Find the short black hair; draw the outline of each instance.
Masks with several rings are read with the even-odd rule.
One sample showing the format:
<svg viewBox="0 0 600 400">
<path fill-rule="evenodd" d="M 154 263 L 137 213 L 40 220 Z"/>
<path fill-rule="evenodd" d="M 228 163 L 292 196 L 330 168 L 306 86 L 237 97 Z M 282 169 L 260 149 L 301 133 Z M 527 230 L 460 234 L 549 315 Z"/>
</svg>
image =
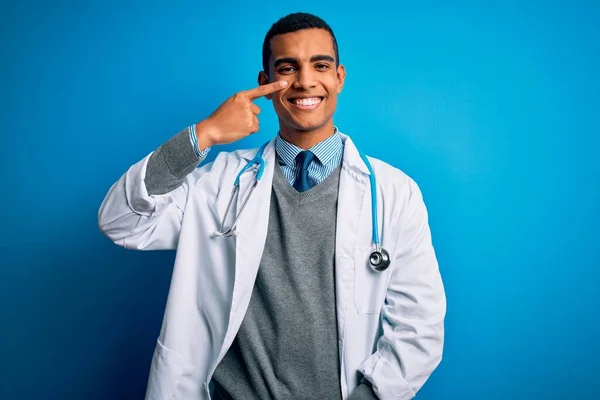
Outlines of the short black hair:
<svg viewBox="0 0 600 400">
<path fill-rule="evenodd" d="M 307 13 L 297 12 L 299 13 L 293 13 L 281 18 L 271 26 L 265 37 L 263 44 L 262 56 L 263 60 L 263 70 L 268 76 L 269 72 L 269 60 L 272 54 L 270 43 L 271 38 L 277 35 L 299 31 L 299 30 L 316 28 L 328 31 L 332 39 L 336 61 L 336 66 L 339 66 L 339 55 L 337 42 L 332 29 L 324 20 L 314 15 Z"/>
</svg>

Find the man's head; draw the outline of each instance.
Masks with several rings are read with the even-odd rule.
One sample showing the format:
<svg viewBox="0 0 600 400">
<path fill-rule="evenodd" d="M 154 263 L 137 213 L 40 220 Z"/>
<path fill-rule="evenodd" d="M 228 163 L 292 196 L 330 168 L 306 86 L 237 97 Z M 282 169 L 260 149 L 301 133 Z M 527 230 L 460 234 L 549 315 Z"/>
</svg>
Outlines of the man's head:
<svg viewBox="0 0 600 400">
<path fill-rule="evenodd" d="M 278 115 L 282 132 L 327 131 L 331 134 L 333 126 L 332 118 L 337 102 L 337 96 L 342 90 L 345 77 L 344 67 L 339 63 L 339 55 L 335 35 L 327 23 L 314 15 L 303 13 L 294 13 L 282 18 L 273 25 L 266 35 L 263 45 L 263 69 L 258 76 L 259 84 L 282 80 L 288 81 L 288 87 L 267 97 L 273 100 L 275 110 Z"/>
<path fill-rule="evenodd" d="M 305 29 L 324 29 L 330 34 L 333 47 L 335 53 L 336 67 L 340 64 L 338 47 L 336 38 L 330 26 L 322 19 L 314 15 L 306 13 L 293 13 L 282 18 L 272 25 L 265 37 L 263 44 L 262 55 L 263 71 L 269 75 L 271 74 L 269 61 L 272 54 L 270 40 L 275 36 L 294 32 Z"/>
</svg>

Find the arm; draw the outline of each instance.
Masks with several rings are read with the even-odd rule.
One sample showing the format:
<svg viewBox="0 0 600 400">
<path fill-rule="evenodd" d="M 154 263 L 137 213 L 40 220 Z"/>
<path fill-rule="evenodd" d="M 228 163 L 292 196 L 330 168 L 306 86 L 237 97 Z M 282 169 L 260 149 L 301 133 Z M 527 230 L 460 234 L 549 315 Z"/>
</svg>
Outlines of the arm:
<svg viewBox="0 0 600 400">
<path fill-rule="evenodd" d="M 143 250 L 174 249 L 178 239 L 188 188 L 185 178 L 192 172 L 208 153 L 209 147 L 199 152 L 195 126 L 191 126 L 174 136 L 152 153 L 131 167 L 110 189 L 100 207 L 98 217 L 100 230 L 115 243 L 126 248 Z M 209 166 L 205 166 L 203 170 L 208 170 Z"/>
<path fill-rule="evenodd" d="M 427 212 L 421 193 L 416 183 L 409 178 L 410 196 L 401 222 L 404 228 L 399 236 L 398 249 L 382 312 L 382 323 L 383 333 L 377 343 L 376 352 L 363 363 L 360 369 L 366 379 L 371 382 L 375 393 L 380 399 L 396 399 L 401 400 L 413 398 L 441 361 L 444 338 L 444 320 L 446 309 L 446 299 L 435 253 L 432 245 Z"/>
<path fill-rule="evenodd" d="M 201 160 L 203 154 L 198 153 L 198 149 L 204 150 L 216 144 L 226 144 L 231 143 L 258 131 L 258 115 L 261 109 L 251 102 L 262 96 L 268 95 L 287 87 L 287 81 L 278 81 L 235 94 L 227 100 L 205 120 L 179 133 L 152 153 L 134 165 L 111 187 L 100 208 L 98 216 L 100 230 L 115 243 L 126 248 L 144 250 L 176 249 L 189 187 L 185 178 L 194 171 L 201 176 L 209 172 L 212 164 L 207 164 L 196 172 L 196 167 Z"/>
</svg>

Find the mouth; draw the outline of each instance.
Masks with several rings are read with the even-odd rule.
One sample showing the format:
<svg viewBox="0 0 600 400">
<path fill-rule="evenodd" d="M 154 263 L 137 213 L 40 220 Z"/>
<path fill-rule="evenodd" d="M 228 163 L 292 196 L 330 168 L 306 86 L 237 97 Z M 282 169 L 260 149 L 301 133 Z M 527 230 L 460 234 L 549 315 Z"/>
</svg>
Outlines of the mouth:
<svg viewBox="0 0 600 400">
<path fill-rule="evenodd" d="M 292 98 L 287 98 L 288 102 L 292 104 L 296 108 L 304 110 L 311 110 L 315 109 L 320 105 L 324 98 L 325 97 L 319 96 L 314 97 Z"/>
</svg>

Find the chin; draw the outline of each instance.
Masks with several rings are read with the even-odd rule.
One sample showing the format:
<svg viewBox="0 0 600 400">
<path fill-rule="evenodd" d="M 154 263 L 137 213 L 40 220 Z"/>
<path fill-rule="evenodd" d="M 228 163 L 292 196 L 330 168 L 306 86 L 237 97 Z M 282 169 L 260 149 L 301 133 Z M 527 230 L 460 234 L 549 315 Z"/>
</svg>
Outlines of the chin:
<svg viewBox="0 0 600 400">
<path fill-rule="evenodd" d="M 312 131 L 320 128 L 325 124 L 290 124 L 293 128 L 299 131 Z"/>
<path fill-rule="evenodd" d="M 294 129 L 301 131 L 312 131 L 321 128 L 326 125 L 329 120 L 327 119 L 319 121 L 310 121 L 294 119 L 285 119 L 285 124 Z"/>
</svg>

